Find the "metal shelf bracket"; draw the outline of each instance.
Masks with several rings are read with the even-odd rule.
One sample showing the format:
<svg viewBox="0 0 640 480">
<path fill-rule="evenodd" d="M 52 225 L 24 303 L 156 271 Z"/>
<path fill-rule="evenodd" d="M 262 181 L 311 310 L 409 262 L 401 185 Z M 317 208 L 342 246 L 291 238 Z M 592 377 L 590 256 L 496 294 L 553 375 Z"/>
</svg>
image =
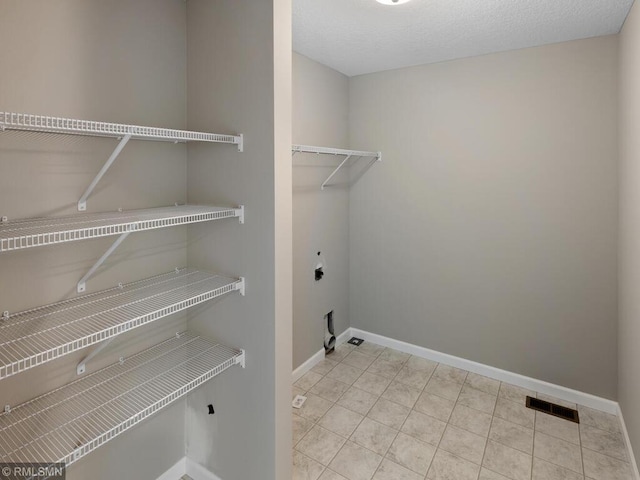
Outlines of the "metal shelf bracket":
<svg viewBox="0 0 640 480">
<path fill-rule="evenodd" d="M 77 285 L 77 292 L 82 293 L 86 291 L 86 283 L 88 280 L 96 271 L 108 258 L 120 245 L 130 234 L 132 232 L 128 232 L 121 234 L 118 238 L 91 268 L 80 280 Z"/>
<path fill-rule="evenodd" d="M 84 358 L 82 360 L 77 366 L 76 371 L 77 375 L 81 375 L 85 373 L 86 369 L 86 365 L 89 361 L 95 357 L 111 343 L 116 337 L 111 337 L 103 342 L 99 345 L 93 350 Z"/>
<path fill-rule="evenodd" d="M 122 137 L 119 143 L 111 155 L 83 194 L 78 202 L 78 211 L 86 211 L 86 206 L 87 200 L 99 182 L 117 158 L 126 145 L 132 138 L 132 134 L 127 134 Z"/>
<path fill-rule="evenodd" d="M 239 281 L 235 285 L 237 291 L 239 291 L 240 295 L 245 296 L 246 288 L 246 286 L 245 277 L 239 277 Z"/>
<path fill-rule="evenodd" d="M 244 152 L 244 138 L 243 134 L 240 134 L 235 137 L 235 143 L 237 143 L 238 147 L 238 152 Z"/>
<path fill-rule="evenodd" d="M 235 211 L 236 216 L 239 218 L 239 222 L 240 224 L 244 224 L 245 222 L 245 209 L 244 205 L 240 205 Z"/>
<path fill-rule="evenodd" d="M 236 359 L 236 364 L 241 366 L 243 369 L 246 368 L 246 354 L 244 349 L 241 349 L 241 355 L 237 356 Z"/>
<path fill-rule="evenodd" d="M 321 190 L 325 190 L 324 189 L 327 184 L 343 166 L 352 156 L 352 155 L 348 154 L 345 158 L 321 185 Z"/>
</svg>

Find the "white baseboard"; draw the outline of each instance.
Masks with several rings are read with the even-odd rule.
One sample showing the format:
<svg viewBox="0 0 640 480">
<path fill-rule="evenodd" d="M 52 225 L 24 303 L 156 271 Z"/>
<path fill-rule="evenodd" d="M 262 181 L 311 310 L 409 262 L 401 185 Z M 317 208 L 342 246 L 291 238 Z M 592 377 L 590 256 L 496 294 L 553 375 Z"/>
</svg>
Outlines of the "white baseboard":
<svg viewBox="0 0 640 480">
<path fill-rule="evenodd" d="M 293 371 L 292 378 L 292 382 L 294 383 L 306 373 L 311 370 L 314 366 L 321 362 L 325 357 L 325 351 L 323 347 L 322 349 L 317 352 L 310 358 L 297 368 Z"/>
<path fill-rule="evenodd" d="M 312 369 L 316 365 L 322 361 L 325 357 L 325 352 L 324 348 L 317 352 L 311 357 L 301 365 L 293 371 L 292 378 L 292 383 L 294 383 L 306 373 Z M 336 337 L 336 347 L 348 341 L 351 336 L 351 329 L 349 328 L 342 333 Z"/>
<path fill-rule="evenodd" d="M 186 457 L 183 457 L 174 465 L 169 469 L 162 474 L 157 480 L 179 480 L 182 476 L 186 474 Z"/>
<path fill-rule="evenodd" d="M 338 346 L 342 344 L 347 342 L 352 336 L 352 329 L 348 328 L 336 338 L 336 346 Z"/>
<path fill-rule="evenodd" d="M 183 457 L 172 467 L 161 475 L 157 480 L 179 480 L 186 474 L 194 480 L 221 480 L 220 478 L 199 464 L 187 457 Z"/>
<path fill-rule="evenodd" d="M 628 454 L 630 461 L 633 475 L 636 480 L 640 480 L 640 473 L 633 450 L 628 432 L 626 426 L 621 408 L 618 403 L 618 408 L 617 413 L 620 423 L 622 432 L 627 446 Z"/>
<path fill-rule="evenodd" d="M 186 474 L 194 480 L 221 480 L 220 478 L 211 472 L 201 465 L 190 459 L 186 456 Z"/>
<path fill-rule="evenodd" d="M 612 414 L 618 414 L 618 406 L 617 402 L 522 375 L 439 352 L 358 329 L 351 328 L 352 335 L 377 344 L 417 356 L 479 374 L 488 377 L 558 398 L 570 402 L 575 403 Z"/>
</svg>

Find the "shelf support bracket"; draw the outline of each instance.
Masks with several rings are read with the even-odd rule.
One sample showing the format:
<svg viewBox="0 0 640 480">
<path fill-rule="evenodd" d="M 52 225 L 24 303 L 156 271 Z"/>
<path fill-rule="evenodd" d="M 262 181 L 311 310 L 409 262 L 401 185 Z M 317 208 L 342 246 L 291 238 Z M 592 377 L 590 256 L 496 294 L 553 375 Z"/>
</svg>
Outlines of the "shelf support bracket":
<svg viewBox="0 0 640 480">
<path fill-rule="evenodd" d="M 324 189 L 327 184 L 343 166 L 352 156 L 351 154 L 347 154 L 345 158 L 331 174 L 322 184 L 321 186 L 321 190 L 325 190 Z"/>
<path fill-rule="evenodd" d="M 244 349 L 241 350 L 242 354 L 235 358 L 236 362 L 236 365 L 240 365 L 243 369 L 246 368 L 246 354 Z"/>
<path fill-rule="evenodd" d="M 238 218 L 239 218 L 239 222 L 240 224 L 244 224 L 245 222 L 245 209 L 244 205 L 240 205 L 239 207 L 235 209 L 235 213 Z"/>
<path fill-rule="evenodd" d="M 99 182 L 117 158 L 132 136 L 131 134 L 126 134 L 121 138 L 119 143 L 116 148 L 86 190 L 78 202 L 78 211 L 86 211 L 86 206 L 87 200 Z"/>
<path fill-rule="evenodd" d="M 95 357 L 111 343 L 116 337 L 112 337 L 104 341 L 93 350 L 84 358 L 82 360 L 77 366 L 76 371 L 77 375 L 81 375 L 85 373 L 86 369 L 86 365 L 89 361 Z"/>
<path fill-rule="evenodd" d="M 239 134 L 236 138 L 236 140 L 238 147 L 238 152 L 244 152 L 244 138 L 243 134 Z"/>
<path fill-rule="evenodd" d="M 239 290 L 240 295 L 245 296 L 246 283 L 245 282 L 245 277 L 240 277 L 238 282 L 235 284 L 235 288 L 238 292 Z"/>
<path fill-rule="evenodd" d="M 108 258 L 120 245 L 130 234 L 132 232 L 125 232 L 115 241 L 103 255 L 80 280 L 77 285 L 77 292 L 82 293 L 86 291 L 86 283 L 88 280 L 96 271 Z"/>
</svg>

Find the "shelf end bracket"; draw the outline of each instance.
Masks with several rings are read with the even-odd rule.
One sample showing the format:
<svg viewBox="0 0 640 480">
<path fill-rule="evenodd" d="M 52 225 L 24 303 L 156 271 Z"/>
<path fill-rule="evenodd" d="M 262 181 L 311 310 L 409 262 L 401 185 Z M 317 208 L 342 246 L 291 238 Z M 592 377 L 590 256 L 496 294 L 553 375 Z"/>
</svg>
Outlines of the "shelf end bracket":
<svg viewBox="0 0 640 480">
<path fill-rule="evenodd" d="M 235 209 L 235 215 L 239 218 L 239 222 L 240 224 L 244 224 L 245 222 L 245 209 L 244 205 L 240 205 L 239 207 Z"/>
<path fill-rule="evenodd" d="M 242 134 L 240 134 L 236 136 L 236 142 L 238 146 L 238 152 L 244 152 L 244 135 Z"/>
<path fill-rule="evenodd" d="M 78 202 L 78 211 L 86 211 L 87 200 L 99 182 L 117 158 L 123 149 L 132 137 L 132 134 L 126 134 L 121 139 L 116 148 L 91 183 Z"/>
<path fill-rule="evenodd" d="M 236 362 L 236 364 L 241 366 L 243 369 L 246 368 L 246 354 L 244 349 L 241 350 L 241 355 L 240 355 L 235 358 Z"/>
<path fill-rule="evenodd" d="M 120 245 L 130 234 L 132 232 L 125 232 L 115 241 L 103 255 L 80 280 L 77 285 L 77 293 L 84 293 L 86 290 L 86 283 L 88 280 L 96 271 L 108 258 Z"/>
<path fill-rule="evenodd" d="M 239 290 L 240 295 L 245 296 L 245 292 L 246 286 L 245 277 L 240 277 L 238 282 L 235 284 L 235 288 L 238 292 Z"/>
</svg>

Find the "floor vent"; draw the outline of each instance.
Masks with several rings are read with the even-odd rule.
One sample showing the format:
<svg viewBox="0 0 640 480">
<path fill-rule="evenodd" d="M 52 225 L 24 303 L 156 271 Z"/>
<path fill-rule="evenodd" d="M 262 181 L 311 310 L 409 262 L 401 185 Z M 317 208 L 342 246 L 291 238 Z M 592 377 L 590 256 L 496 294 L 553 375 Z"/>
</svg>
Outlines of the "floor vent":
<svg viewBox="0 0 640 480">
<path fill-rule="evenodd" d="M 526 396 L 526 406 L 531 409 L 545 413 L 576 423 L 580 423 L 579 418 L 578 411 L 576 410 L 559 405 L 546 401 Z"/>
</svg>

